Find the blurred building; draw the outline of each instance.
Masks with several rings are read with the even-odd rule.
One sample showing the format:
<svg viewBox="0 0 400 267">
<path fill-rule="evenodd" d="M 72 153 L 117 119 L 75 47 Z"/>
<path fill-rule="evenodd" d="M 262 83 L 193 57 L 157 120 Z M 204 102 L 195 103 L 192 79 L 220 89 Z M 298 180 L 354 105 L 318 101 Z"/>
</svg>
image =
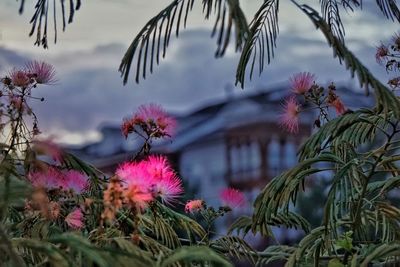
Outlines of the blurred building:
<svg viewBox="0 0 400 267">
<path fill-rule="evenodd" d="M 279 126 L 279 116 L 282 111 L 282 101 L 291 94 L 287 88 L 278 88 L 242 96 L 231 96 L 221 101 L 205 105 L 187 114 L 176 116 L 179 125 L 177 133 L 173 139 L 153 144 L 153 152 L 167 154 L 184 181 L 188 191 L 193 193 L 195 198 L 204 199 L 209 206 L 220 207 L 219 194 L 223 188 L 232 187 L 242 191 L 246 194 L 249 204 L 253 202 L 260 191 L 274 176 L 296 164 L 297 160 L 296 153 L 300 145 L 312 132 L 316 113 L 311 110 L 301 114 L 299 132 L 291 135 Z M 107 173 L 113 173 L 117 166 L 124 161 L 132 158 L 142 141 L 133 136 L 125 140 L 120 131 L 120 125 L 109 125 L 101 128 L 103 139 L 99 142 L 91 144 L 70 151 Z M 367 98 L 362 94 L 357 94 L 347 89 L 339 89 L 338 93 L 348 107 L 364 105 L 371 106 L 371 97 Z M 237 210 L 227 221 L 239 214 L 250 214 L 250 204 L 246 209 Z"/>
</svg>

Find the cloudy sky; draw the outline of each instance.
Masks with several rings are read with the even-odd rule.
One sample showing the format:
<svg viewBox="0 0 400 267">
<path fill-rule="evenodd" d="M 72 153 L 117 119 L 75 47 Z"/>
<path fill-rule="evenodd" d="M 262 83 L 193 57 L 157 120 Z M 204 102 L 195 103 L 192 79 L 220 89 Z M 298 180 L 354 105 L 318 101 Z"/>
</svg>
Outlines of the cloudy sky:
<svg viewBox="0 0 400 267">
<path fill-rule="evenodd" d="M 138 85 L 131 81 L 124 87 L 117 70 L 122 57 L 135 35 L 148 20 L 171 1 L 164 0 L 125 0 L 111 1 L 107 0 L 83 1 L 81 9 L 76 14 L 73 24 L 68 25 L 66 32 L 59 34 L 57 44 L 50 43 L 49 49 L 33 46 L 34 39 L 27 37 L 30 29 L 29 20 L 33 13 L 33 1 L 26 1 L 26 9 L 23 15 L 18 15 L 19 3 L 14 0 L 2 0 L 0 4 L 0 74 L 4 75 L 12 66 L 21 66 L 28 60 L 35 59 L 47 61 L 56 67 L 59 83 L 55 86 L 39 87 L 34 94 L 39 97 L 45 97 L 46 101 L 34 104 L 34 109 L 39 118 L 42 130 L 56 137 L 59 142 L 78 144 L 99 138 L 98 129 L 103 124 L 119 124 L 123 117 L 133 112 L 140 104 L 153 102 L 162 104 L 167 110 L 177 113 L 185 113 L 211 101 L 216 101 L 226 97 L 226 89 L 233 86 L 238 55 L 230 51 L 223 59 L 214 59 L 213 55 L 216 48 L 215 39 L 210 39 L 210 30 L 214 21 L 204 21 L 199 0 L 190 16 L 187 28 L 178 39 L 173 38 L 166 58 L 152 75 Z M 325 42 L 321 33 L 317 32 L 311 22 L 288 1 L 281 1 L 279 16 L 280 32 L 277 43 L 276 56 L 271 65 L 266 68 L 262 76 L 254 78 L 244 89 L 234 88 L 234 92 L 239 95 L 272 88 L 278 84 L 286 83 L 289 76 L 296 72 L 307 71 L 315 73 L 321 83 L 333 81 L 354 86 L 357 90 L 357 85 L 332 56 L 332 52 Z M 388 40 L 398 28 L 398 24 L 384 19 L 376 6 L 370 3 L 376 1 L 364 1 L 363 10 L 352 13 L 341 12 L 346 30 L 346 44 L 384 83 L 389 78 L 382 67 L 376 64 L 374 57 L 375 47 L 382 41 Z M 242 0 L 241 2 L 249 21 L 257 7 L 262 1 Z M 310 0 L 303 3 L 317 3 L 317 0 Z"/>
</svg>

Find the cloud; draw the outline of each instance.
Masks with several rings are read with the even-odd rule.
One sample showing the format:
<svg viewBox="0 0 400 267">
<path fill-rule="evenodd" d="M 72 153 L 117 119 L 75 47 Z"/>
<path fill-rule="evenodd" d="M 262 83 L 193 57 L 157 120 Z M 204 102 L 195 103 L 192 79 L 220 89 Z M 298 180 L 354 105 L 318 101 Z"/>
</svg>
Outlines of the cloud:
<svg viewBox="0 0 400 267">
<path fill-rule="evenodd" d="M 9 69 L 13 67 L 22 66 L 27 62 L 28 57 L 12 50 L 0 46 L 0 72 L 5 72 Z"/>
</svg>

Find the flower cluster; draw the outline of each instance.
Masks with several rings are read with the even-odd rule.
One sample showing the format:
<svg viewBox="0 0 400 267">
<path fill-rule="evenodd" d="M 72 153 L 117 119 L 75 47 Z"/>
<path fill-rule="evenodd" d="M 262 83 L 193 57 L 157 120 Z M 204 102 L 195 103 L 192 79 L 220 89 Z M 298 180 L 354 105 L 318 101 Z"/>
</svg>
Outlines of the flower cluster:
<svg viewBox="0 0 400 267">
<path fill-rule="evenodd" d="M 303 99 L 304 104 L 311 105 L 311 107 L 319 110 L 318 118 L 315 121 L 315 126 L 319 127 L 321 125 L 321 121 L 325 121 L 329 120 L 329 115 L 328 108 L 331 107 L 336 110 L 337 115 L 343 115 L 347 110 L 339 96 L 335 93 L 336 89 L 333 84 L 328 87 L 328 94 L 325 96 L 324 88 L 315 83 L 315 75 L 307 72 L 303 72 L 294 75 L 289 79 L 291 88 L 294 94 L 288 97 L 283 104 L 284 111 L 280 115 L 280 125 L 290 133 L 297 133 L 299 129 L 299 116 L 302 110 L 302 106 L 298 100 L 299 97 Z"/>
<path fill-rule="evenodd" d="M 167 114 L 162 107 L 156 104 L 149 104 L 140 106 L 137 111 L 132 117 L 124 119 L 121 128 L 122 134 L 127 138 L 129 134 L 134 132 L 142 136 L 145 135 L 146 138 L 157 138 L 170 137 L 173 135 L 176 128 L 176 120 Z"/>
<path fill-rule="evenodd" d="M 244 194 L 238 190 L 233 188 L 227 188 L 223 190 L 222 190 L 220 194 L 220 198 L 222 202 L 222 204 L 231 208 L 231 209 L 244 207 L 246 204 L 246 200 Z"/>
<path fill-rule="evenodd" d="M 22 68 L 12 68 L 5 77 L 0 77 L 0 81 L 3 85 L 0 89 L 0 130 L 9 129 L 13 129 L 13 125 L 23 125 L 24 129 L 24 132 L 34 135 L 40 134 L 36 117 L 28 103 L 28 99 L 38 99 L 32 96 L 32 89 L 36 87 L 40 84 L 51 84 L 55 82 L 55 71 L 53 66 L 44 62 L 33 61 L 26 64 L 26 66 Z M 33 123 L 32 130 L 28 129 L 28 124 L 22 121 L 25 115 L 30 116 Z M 11 136 L 14 134 L 10 133 L 4 136 Z M 9 125 L 12 127 L 5 127 Z"/>
<path fill-rule="evenodd" d="M 197 212 L 205 208 L 205 203 L 204 201 L 200 199 L 195 199 L 197 200 L 191 200 L 186 203 L 185 208 L 185 212 L 188 213 L 192 213 Z"/>
<path fill-rule="evenodd" d="M 104 193 L 104 198 L 105 210 L 103 213 L 103 218 L 108 220 L 113 218 L 116 211 L 124 204 L 137 211 L 142 211 L 153 201 L 157 199 L 167 204 L 174 204 L 183 192 L 182 182 L 175 173 L 165 157 L 160 155 L 150 155 L 147 159 L 136 162 L 125 162 L 117 169 L 116 174 L 118 178 L 111 179 L 107 189 Z"/>
<path fill-rule="evenodd" d="M 396 72 L 400 70 L 400 33 L 398 33 L 393 35 L 390 43 L 386 45 L 382 43 L 376 48 L 376 52 L 375 56 L 377 63 L 381 65 L 385 65 L 387 72 Z M 400 76 L 397 76 L 389 79 L 388 84 L 394 91 L 400 89 Z"/>
<path fill-rule="evenodd" d="M 84 225 L 84 219 L 82 211 L 80 208 L 76 208 L 65 217 L 65 221 L 69 227 L 70 227 L 73 229 L 81 229 Z"/>
<path fill-rule="evenodd" d="M 27 177 L 33 186 L 37 188 L 43 188 L 47 190 L 52 190 L 71 191 L 77 194 L 81 194 L 87 190 L 89 185 L 87 176 L 81 172 L 74 170 L 62 171 L 54 167 L 50 166 L 42 170 L 38 171 L 30 172 Z"/>
</svg>

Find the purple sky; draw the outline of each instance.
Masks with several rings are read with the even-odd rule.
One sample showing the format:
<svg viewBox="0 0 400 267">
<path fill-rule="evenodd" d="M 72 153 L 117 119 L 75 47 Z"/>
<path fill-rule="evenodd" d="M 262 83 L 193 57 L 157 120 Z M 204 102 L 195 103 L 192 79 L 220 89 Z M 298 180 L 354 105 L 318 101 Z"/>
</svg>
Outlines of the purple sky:
<svg viewBox="0 0 400 267">
<path fill-rule="evenodd" d="M 226 97 L 225 87 L 233 85 L 238 55 L 230 51 L 221 59 L 214 59 L 213 54 L 216 48 L 215 39 L 210 39 L 210 30 L 214 20 L 204 22 L 199 2 L 189 17 L 188 26 L 179 39 L 173 38 L 166 58 L 150 77 L 139 85 L 131 81 L 124 87 L 117 71 L 121 58 L 134 36 L 146 22 L 170 2 L 162 0 L 125 0 L 111 1 L 107 0 L 83 1 L 81 10 L 77 12 L 74 23 L 68 26 L 65 33 L 60 33 L 57 45 L 51 43 L 48 50 L 33 46 L 34 39 L 28 37 L 30 19 L 32 12 L 31 1 L 27 1 L 25 14 L 18 16 L 18 3 L 14 0 L 6 0 L 0 2 L 0 73 L 4 74 L 13 66 L 20 66 L 30 59 L 44 60 L 54 65 L 57 70 L 59 83 L 55 86 L 39 87 L 34 95 L 47 99 L 44 103 L 35 103 L 34 108 L 39 118 L 41 129 L 64 143 L 77 144 L 99 138 L 98 130 L 100 125 L 106 123 L 119 124 L 123 117 L 130 114 L 142 103 L 154 102 L 162 104 L 167 110 L 174 112 L 186 112 L 207 102 Z M 257 77 L 243 89 L 234 88 L 235 94 L 245 94 L 286 82 L 289 76 L 296 72 L 307 71 L 315 73 L 321 83 L 334 81 L 357 86 L 350 78 L 350 74 L 332 58 L 332 51 L 326 44 L 323 35 L 316 30 L 309 20 L 288 1 L 281 1 L 279 17 L 280 31 L 276 56 L 271 65 L 267 67 L 261 77 Z M 341 12 L 346 29 L 346 44 L 384 83 L 389 79 L 382 67 L 376 64 L 374 57 L 375 47 L 382 41 L 388 40 L 397 29 L 399 25 L 383 19 L 379 10 L 365 0 L 363 11 L 348 14 Z M 242 0 L 242 4 L 249 20 L 257 6 L 258 1 Z M 314 0 L 303 3 L 318 3 Z"/>
</svg>

